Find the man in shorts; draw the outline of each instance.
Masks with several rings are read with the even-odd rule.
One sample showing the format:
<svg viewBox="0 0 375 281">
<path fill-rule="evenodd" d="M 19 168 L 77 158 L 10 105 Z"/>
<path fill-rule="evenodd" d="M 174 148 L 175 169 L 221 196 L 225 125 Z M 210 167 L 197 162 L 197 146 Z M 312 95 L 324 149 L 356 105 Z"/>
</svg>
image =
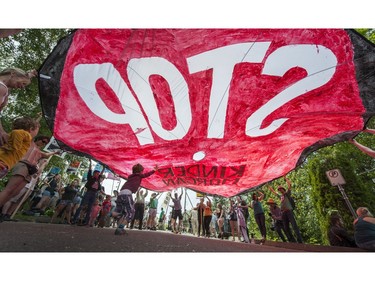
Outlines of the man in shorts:
<svg viewBox="0 0 375 281">
<path fill-rule="evenodd" d="M 174 212 L 172 218 L 172 232 L 173 232 L 177 234 L 181 234 L 180 230 L 183 219 L 181 201 L 183 193 L 183 188 L 179 197 L 176 191 L 174 194 L 174 198 L 171 198 L 174 204 Z M 176 229 L 176 221 L 178 217 L 178 226 Z"/>
</svg>

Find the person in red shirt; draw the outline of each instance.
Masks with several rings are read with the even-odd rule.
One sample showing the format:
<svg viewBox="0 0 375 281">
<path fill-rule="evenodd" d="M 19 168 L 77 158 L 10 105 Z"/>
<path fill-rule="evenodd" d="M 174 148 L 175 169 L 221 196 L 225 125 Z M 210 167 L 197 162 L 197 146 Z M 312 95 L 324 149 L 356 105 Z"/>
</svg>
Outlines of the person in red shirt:
<svg viewBox="0 0 375 281">
<path fill-rule="evenodd" d="M 98 224 L 98 228 L 99 227 L 103 228 L 105 225 L 106 219 L 109 218 L 109 214 L 112 206 L 111 203 L 111 195 L 106 195 L 104 200 L 102 204 L 102 208 Z"/>
</svg>

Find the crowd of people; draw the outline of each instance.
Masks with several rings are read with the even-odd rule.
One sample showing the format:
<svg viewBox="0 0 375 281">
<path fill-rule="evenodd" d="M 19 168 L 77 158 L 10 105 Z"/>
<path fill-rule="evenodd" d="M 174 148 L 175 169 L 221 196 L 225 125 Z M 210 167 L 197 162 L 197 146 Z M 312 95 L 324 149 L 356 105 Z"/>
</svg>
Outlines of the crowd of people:
<svg viewBox="0 0 375 281">
<path fill-rule="evenodd" d="M 41 176 L 49 158 L 58 152 L 45 153 L 41 150 L 49 141 L 50 137 L 38 135 L 41 115 L 36 118 L 21 117 L 14 120 L 11 132 L 6 132 L 0 122 L 0 179 L 9 176 L 6 186 L 0 193 L 0 207 L 1 211 L 0 222 L 10 219 L 28 199 L 29 213 L 38 214 L 45 213 L 47 209 L 52 210 L 51 223 L 58 221 L 68 224 L 91 227 L 115 227 L 115 235 L 128 234 L 125 228 L 133 229 L 136 224 L 138 230 L 147 229 L 151 230 L 164 229 L 167 222 L 167 228 L 174 233 L 188 232 L 199 237 L 209 238 L 214 237 L 221 239 L 232 237 L 232 241 L 241 241 L 247 243 L 254 241 L 254 233 L 249 232 L 250 208 L 260 233 L 260 244 L 266 243 L 267 235 L 264 200 L 264 193 L 260 191 L 253 192 L 251 201 L 247 202 L 240 195 L 230 198 L 228 207 L 219 203 L 214 207 L 209 196 L 203 196 L 198 204 L 188 212 L 182 208 L 181 201 L 183 194 L 183 188 L 179 195 L 176 189 L 171 199 L 173 203 L 170 218 L 166 221 L 165 209 L 157 216 L 159 193 L 152 193 L 149 202 L 145 203 L 149 191 L 141 187 L 142 179 L 153 175 L 158 167 L 145 173 L 142 164 L 133 165 L 132 173 L 118 192 L 110 195 L 105 193 L 103 185 L 105 165 L 101 171 L 92 170 L 91 159 L 86 184 L 81 189 L 79 179 L 75 179 L 64 187 L 60 174 L 54 174 L 41 180 Z M 357 209 L 358 218 L 353 222 L 354 236 L 350 236 L 345 229 L 340 215 L 330 216 L 329 240 L 331 245 L 337 246 L 358 247 L 368 250 L 375 250 L 375 219 L 368 208 L 361 207 Z M 294 202 L 291 195 L 292 185 L 289 179 L 285 178 L 288 187 L 279 186 L 276 191 L 269 186 L 270 191 L 280 203 L 280 208 L 273 198 L 269 198 L 266 203 L 272 222 L 271 229 L 276 231 L 281 241 L 303 243 L 302 235 L 295 218 L 294 209 Z M 37 75 L 35 70 L 27 72 L 17 68 L 9 68 L 0 72 L 0 112 L 6 106 L 11 89 L 23 88 L 31 83 L 31 79 Z M 368 155 L 375 157 L 374 151 L 353 140 L 349 141 Z M 375 134 L 375 130 L 366 128 L 365 132 Z"/>
</svg>

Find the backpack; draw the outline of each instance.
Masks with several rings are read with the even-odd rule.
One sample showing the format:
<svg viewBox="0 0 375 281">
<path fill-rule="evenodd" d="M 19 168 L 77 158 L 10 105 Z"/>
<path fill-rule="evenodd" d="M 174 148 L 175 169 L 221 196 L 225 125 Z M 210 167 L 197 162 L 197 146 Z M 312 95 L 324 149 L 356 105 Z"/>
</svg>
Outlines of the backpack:
<svg viewBox="0 0 375 281">
<path fill-rule="evenodd" d="M 285 195 L 288 199 L 292 207 L 292 209 L 293 211 L 296 207 L 296 205 L 293 197 L 287 193 L 285 193 Z"/>
</svg>

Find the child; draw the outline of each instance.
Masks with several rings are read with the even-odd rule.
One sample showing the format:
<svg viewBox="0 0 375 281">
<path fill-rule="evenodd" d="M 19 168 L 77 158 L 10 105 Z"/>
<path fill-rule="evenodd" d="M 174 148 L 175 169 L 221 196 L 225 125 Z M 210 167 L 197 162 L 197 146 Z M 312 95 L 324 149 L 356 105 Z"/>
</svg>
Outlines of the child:
<svg viewBox="0 0 375 281">
<path fill-rule="evenodd" d="M 22 89 L 27 86 L 31 83 L 31 78 L 37 76 L 37 71 L 33 70 L 28 72 L 18 68 L 8 68 L 0 71 L 0 112 L 5 108 L 8 102 L 9 94 L 9 89 Z M 8 134 L 4 130 L 0 121 L 0 145 L 4 145 L 8 140 Z"/>
<path fill-rule="evenodd" d="M 7 143 L 0 147 L 0 178 L 3 178 L 8 172 L 26 153 L 30 147 L 32 143 L 32 139 L 36 136 L 39 130 L 40 125 L 37 121 L 29 117 L 21 117 L 14 120 L 11 133 L 9 134 L 9 138 Z"/>
<path fill-rule="evenodd" d="M 134 203 L 132 193 L 135 193 L 139 189 L 142 179 L 151 176 L 158 169 L 157 166 L 151 171 L 147 173 L 142 173 L 144 170 L 143 165 L 137 164 L 132 167 L 132 174 L 128 178 L 124 185 L 122 187 L 119 194 L 118 198 L 116 202 L 116 208 L 113 212 L 113 216 L 116 217 L 120 215 L 123 216 L 119 219 L 117 228 L 115 231 L 115 235 L 120 235 L 127 234 L 125 230 L 124 231 L 124 226 L 131 222 L 135 212 L 134 207 Z"/>
<path fill-rule="evenodd" d="M 100 218 L 98 223 L 98 227 L 99 227 L 103 228 L 108 217 L 108 215 L 111 209 L 111 195 L 106 195 L 104 200 L 102 204 L 102 208 Z"/>
<path fill-rule="evenodd" d="M 90 214 L 89 224 L 87 224 L 91 227 L 93 227 L 96 219 L 98 216 L 98 215 L 102 208 L 100 204 L 99 203 L 99 199 L 96 199 L 94 205 L 92 207 Z"/>
</svg>

